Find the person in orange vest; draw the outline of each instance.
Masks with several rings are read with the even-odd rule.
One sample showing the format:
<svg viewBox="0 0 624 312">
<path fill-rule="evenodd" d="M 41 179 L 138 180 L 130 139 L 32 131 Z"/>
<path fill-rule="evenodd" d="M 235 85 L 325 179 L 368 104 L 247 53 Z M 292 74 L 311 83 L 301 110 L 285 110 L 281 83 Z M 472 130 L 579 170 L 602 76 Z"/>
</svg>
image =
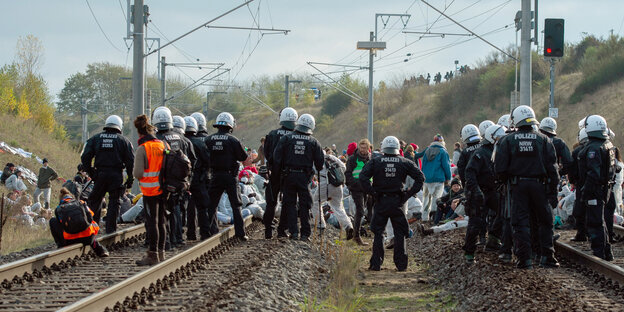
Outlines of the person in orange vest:
<svg viewBox="0 0 624 312">
<path fill-rule="evenodd" d="M 158 263 L 164 260 L 164 253 L 166 237 L 165 216 L 166 208 L 162 196 L 163 193 L 160 187 L 159 178 L 163 160 L 165 147 L 164 143 L 155 137 L 155 127 L 149 123 L 146 115 L 140 115 L 135 119 L 134 123 L 140 137 L 138 141 L 138 147 L 135 154 L 133 171 L 133 175 L 139 180 L 139 184 L 143 197 L 144 209 L 146 216 L 145 224 L 148 243 L 148 249 L 147 253 L 141 260 L 137 260 L 136 264 L 140 266 L 153 265 Z"/>
<path fill-rule="evenodd" d="M 58 247 L 60 248 L 74 244 L 80 243 L 85 246 L 90 245 L 98 257 L 109 257 L 109 252 L 95 239 L 100 227 L 93 219 L 94 214 L 88 207 L 84 201 L 75 199 L 72 197 L 71 193 L 67 188 L 63 187 L 60 191 L 60 203 L 56 210 L 56 217 L 52 217 L 49 222 L 51 233 Z M 77 213 L 85 218 L 76 224 L 71 224 L 67 219 L 72 219 L 65 217 L 71 209 L 83 209 Z M 72 230 L 78 227 L 83 228 L 80 223 L 84 223 L 85 229 L 78 232 Z"/>
</svg>

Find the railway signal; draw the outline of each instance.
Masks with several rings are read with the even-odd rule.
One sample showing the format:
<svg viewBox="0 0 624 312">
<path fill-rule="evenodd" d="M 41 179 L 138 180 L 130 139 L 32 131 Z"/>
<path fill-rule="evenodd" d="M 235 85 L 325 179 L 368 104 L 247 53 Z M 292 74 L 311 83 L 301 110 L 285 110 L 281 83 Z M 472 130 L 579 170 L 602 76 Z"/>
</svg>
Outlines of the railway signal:
<svg viewBox="0 0 624 312">
<path fill-rule="evenodd" d="M 564 19 L 545 19 L 544 34 L 544 51 L 543 53 L 545 57 L 563 57 L 564 51 Z"/>
</svg>

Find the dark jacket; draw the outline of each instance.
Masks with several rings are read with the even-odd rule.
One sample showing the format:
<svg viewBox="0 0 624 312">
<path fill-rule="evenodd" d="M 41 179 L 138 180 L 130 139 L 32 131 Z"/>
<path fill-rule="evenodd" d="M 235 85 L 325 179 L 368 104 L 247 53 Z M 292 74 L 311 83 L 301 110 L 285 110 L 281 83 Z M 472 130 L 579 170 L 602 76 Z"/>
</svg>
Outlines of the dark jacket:
<svg viewBox="0 0 624 312">
<path fill-rule="evenodd" d="M 221 130 L 207 137 L 206 144 L 209 155 L 209 167 L 210 171 L 219 172 L 227 171 L 235 175 L 238 174 L 239 164 L 238 162 L 246 160 L 248 156 L 240 141 L 226 130 Z"/>
<path fill-rule="evenodd" d="M 115 170 L 121 175 L 124 167 L 129 177 L 133 177 L 134 155 L 132 145 L 129 140 L 122 135 L 120 131 L 108 128 L 102 132 L 93 136 L 86 142 L 81 158 L 82 165 L 92 178 L 95 177 L 95 173 L 100 170 Z"/>
<path fill-rule="evenodd" d="M 608 200 L 607 196 L 609 188 L 609 184 L 615 181 L 615 154 L 613 145 L 610 141 L 596 138 L 590 138 L 588 142 L 578 156 L 579 162 L 579 173 L 580 179 L 584 181 L 582 189 L 582 200 L 588 200 L 595 199 L 602 200 L 605 204 Z"/>
<path fill-rule="evenodd" d="M 370 194 L 380 195 L 385 194 L 394 194 L 401 195 L 403 200 L 405 201 L 422 189 L 425 177 L 419 168 L 412 162 L 399 155 L 389 155 L 385 154 L 381 156 L 371 159 L 364 167 L 360 175 L 359 181 L 364 191 Z M 414 181 L 413 186 L 405 192 L 401 191 L 405 188 L 405 181 L 407 176 L 413 177 Z M 370 179 L 373 178 L 372 185 Z"/>
<path fill-rule="evenodd" d="M 271 131 L 266 135 L 263 149 L 264 155 L 268 169 L 272 170 L 271 166 L 273 165 L 273 157 L 274 151 L 279 141 L 283 136 L 291 133 L 293 131 L 283 127 Z"/>
<path fill-rule="evenodd" d="M 363 191 L 357 178 L 356 180 L 353 175 L 353 171 L 357 166 L 357 162 L 358 160 L 366 164 L 370 159 L 370 153 L 366 156 L 361 156 L 357 150 L 353 155 L 349 156 L 346 165 L 345 176 L 345 180 L 346 184 L 350 191 Z"/>
<path fill-rule="evenodd" d="M 272 169 L 280 171 L 287 169 L 302 170 L 312 172 L 313 166 L 318 171 L 322 170 L 324 163 L 324 155 L 321 147 L 319 143 L 313 136 L 296 131 L 282 137 L 279 141 L 274 151 Z"/>
<path fill-rule="evenodd" d="M 457 164 L 457 173 L 459 174 L 462 185 L 466 186 L 465 170 L 468 163 L 472 155 L 476 150 L 480 148 L 482 144 L 480 142 L 477 142 L 466 145 L 468 146 L 462 150 L 459 157 Z"/>
</svg>

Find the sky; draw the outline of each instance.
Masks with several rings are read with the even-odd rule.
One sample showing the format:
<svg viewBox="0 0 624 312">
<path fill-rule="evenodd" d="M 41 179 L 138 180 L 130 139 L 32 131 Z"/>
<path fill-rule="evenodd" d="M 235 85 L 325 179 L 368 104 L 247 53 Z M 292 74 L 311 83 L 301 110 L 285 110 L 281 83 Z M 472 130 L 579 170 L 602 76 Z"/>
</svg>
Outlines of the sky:
<svg viewBox="0 0 624 312">
<path fill-rule="evenodd" d="M 303 1 L 299 0 L 256 0 L 209 24 L 214 26 L 251 27 L 290 30 L 287 36 L 279 32 L 202 28 L 160 51 L 169 63 L 212 62 L 222 63 L 231 70 L 220 78 L 238 83 L 266 75 L 274 77 L 289 73 L 294 80 L 306 74 L 319 73 L 306 62 L 321 62 L 353 66 L 368 66 L 368 52 L 356 50 L 356 41 L 368 41 L 370 32 L 375 29 L 375 13 L 410 14 L 409 20 L 378 18 L 378 40 L 387 42 L 387 50 L 379 51 L 375 59 L 375 81 L 398 82 L 412 75 L 450 71 L 455 68 L 455 60 L 472 67 L 495 49 L 474 37 L 450 35 L 467 33 L 463 29 L 431 9 L 421 0 L 332 0 Z M 41 40 L 45 50 L 41 73 L 48 83 L 51 94 L 57 96 L 69 75 L 84 71 L 89 63 L 106 62 L 132 67 L 132 48 L 128 49 L 130 42 L 123 39 L 126 35 L 126 0 L 28 0 L 16 1 L 2 0 L 4 14 L 0 20 L 0 65 L 14 62 L 17 39 L 32 34 Z M 622 36 L 624 17 L 624 3 L 620 0 L 541 0 L 538 9 L 539 31 L 543 28 L 544 18 L 565 18 L 565 41 L 578 43 L 586 33 L 606 38 L 611 31 Z M 515 43 L 516 34 L 513 20 L 522 0 L 427 0 L 430 4 L 447 13 L 454 19 L 500 48 L 504 49 Z M 163 44 L 245 2 L 243 1 L 145 0 L 150 13 L 146 36 L 159 38 Z M 206 74 L 206 69 L 167 67 L 168 75 L 177 75 L 190 81 Z M 157 53 L 147 57 L 147 72 L 157 72 Z M 444 38 L 402 33 L 408 31 L 448 33 Z M 322 72 L 342 71 L 353 67 L 317 65 Z M 368 81 L 368 71 L 350 72 L 353 76 Z M 199 87 L 206 91 L 211 87 Z"/>
</svg>

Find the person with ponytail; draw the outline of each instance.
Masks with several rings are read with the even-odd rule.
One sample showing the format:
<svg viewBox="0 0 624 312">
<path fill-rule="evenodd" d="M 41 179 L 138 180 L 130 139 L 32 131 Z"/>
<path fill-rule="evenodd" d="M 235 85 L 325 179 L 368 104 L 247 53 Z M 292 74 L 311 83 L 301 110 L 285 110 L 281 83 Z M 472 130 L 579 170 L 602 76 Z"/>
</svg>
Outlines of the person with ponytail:
<svg viewBox="0 0 624 312">
<path fill-rule="evenodd" d="M 165 224 L 165 206 L 162 197 L 162 192 L 159 182 L 159 176 L 163 160 L 165 146 L 163 142 L 154 137 L 155 127 L 149 123 L 146 115 L 140 115 L 135 119 L 134 123 L 139 135 L 138 146 L 134 161 L 134 176 L 139 180 L 139 184 L 143 197 L 144 208 L 146 213 L 145 225 L 148 243 L 148 250 L 146 255 L 140 260 L 135 261 L 139 266 L 152 265 L 156 264 L 164 260 L 164 252 L 166 235 Z"/>
</svg>

